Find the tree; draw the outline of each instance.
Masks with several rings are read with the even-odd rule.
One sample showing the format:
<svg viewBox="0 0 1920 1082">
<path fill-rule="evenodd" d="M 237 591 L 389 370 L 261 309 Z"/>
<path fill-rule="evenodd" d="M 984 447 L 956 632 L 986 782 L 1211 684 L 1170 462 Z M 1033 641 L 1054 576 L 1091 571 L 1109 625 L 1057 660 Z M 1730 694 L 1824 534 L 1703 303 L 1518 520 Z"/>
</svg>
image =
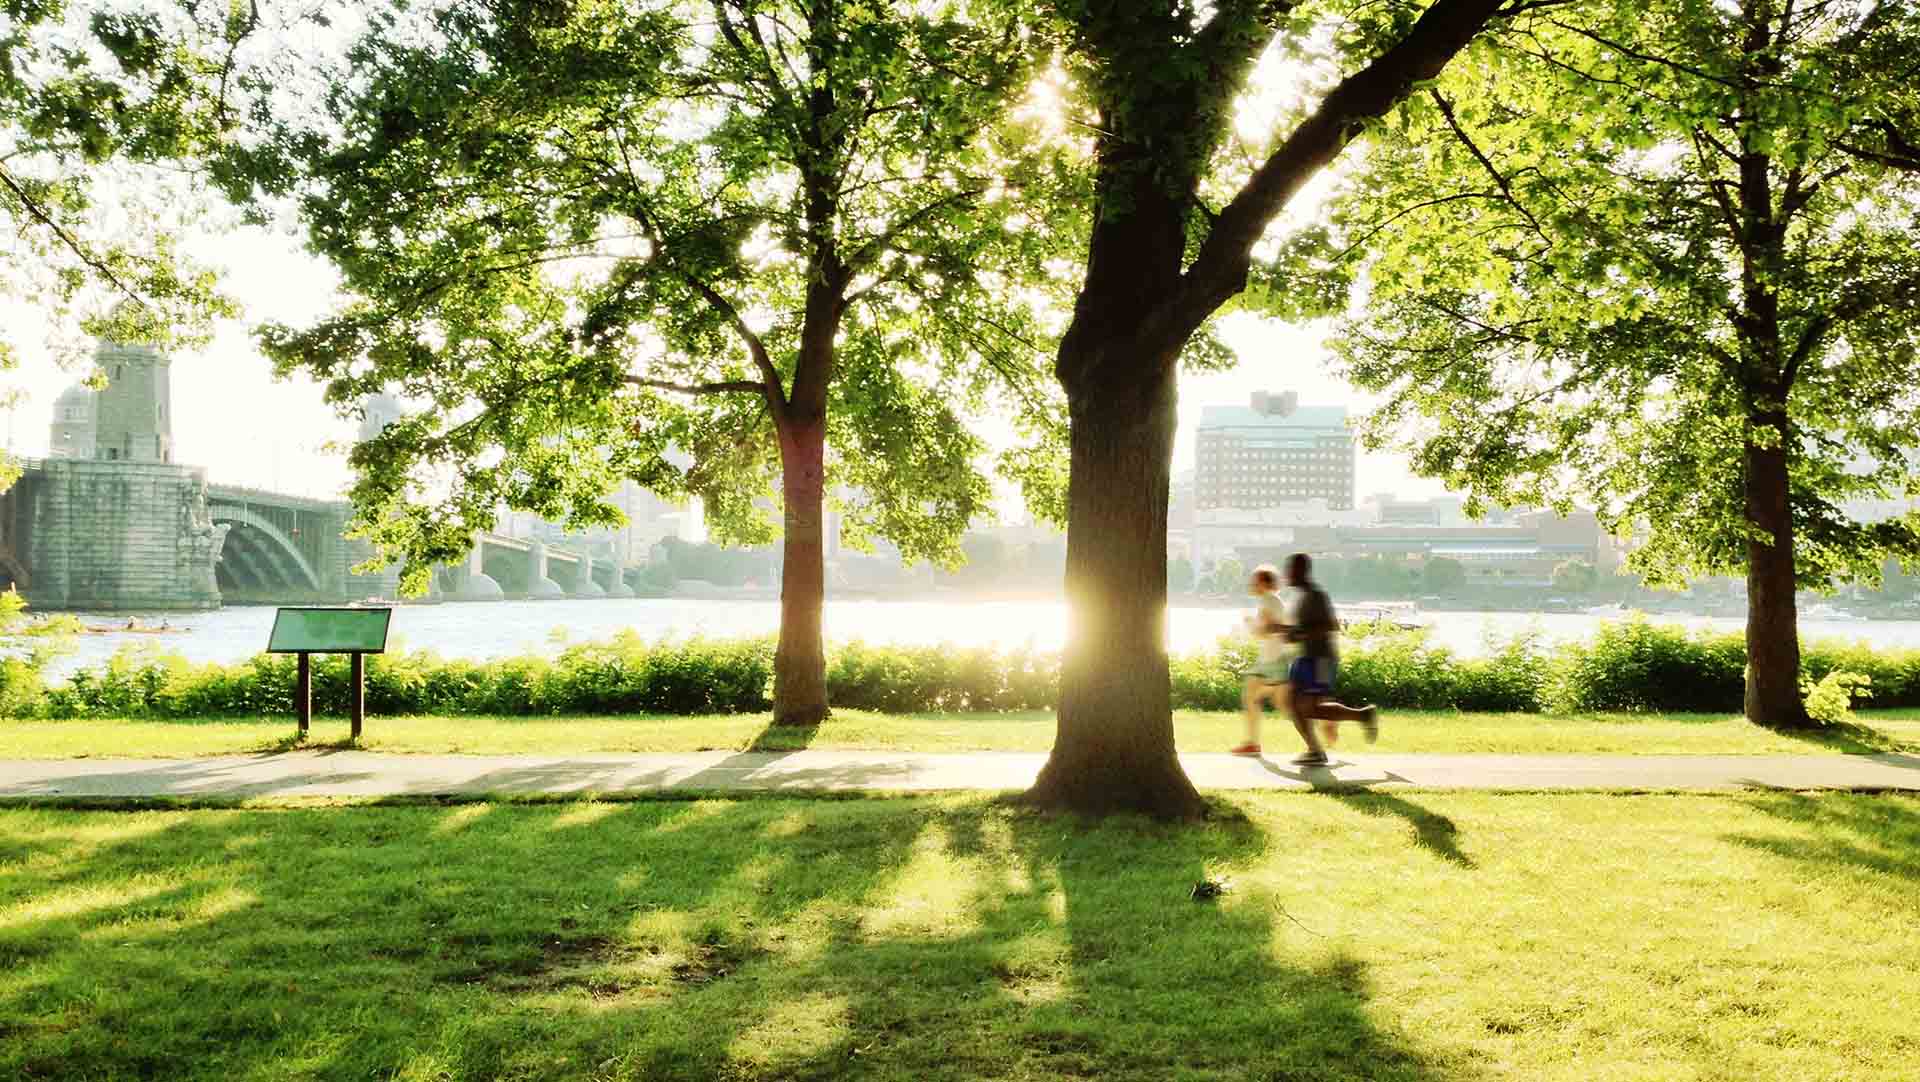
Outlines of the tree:
<svg viewBox="0 0 1920 1082">
<path fill-rule="evenodd" d="M 1599 582 L 1599 573 L 1592 564 L 1582 560 L 1574 559 L 1562 562 L 1553 569 L 1551 580 L 1553 589 L 1559 594 L 1577 596 L 1588 594 L 1596 588 Z"/>
<path fill-rule="evenodd" d="M 1345 591 L 1360 597 L 1394 598 L 1403 597 L 1412 592 L 1419 580 L 1419 572 L 1402 561 L 1372 555 L 1357 557 L 1341 561 L 1342 585 Z"/>
<path fill-rule="evenodd" d="M 1248 582 L 1248 572 L 1237 558 L 1227 556 L 1215 564 L 1209 577 L 1211 592 L 1231 597 L 1239 594 L 1246 589 Z"/>
<path fill-rule="evenodd" d="M 212 272 L 183 255 L 178 246 L 178 218 L 197 190 L 190 171 L 215 147 L 228 123 L 226 66 L 258 20 L 220 16 L 196 20 L 197 4 L 121 10 L 50 0 L 6 6 L 6 33 L 0 43 L 0 225 L 12 242 L 0 251 L 0 288 L 47 320 L 57 355 L 79 354 L 80 344 L 95 338 L 150 342 L 166 347 L 198 344 L 208 336 L 213 319 L 234 313 Z M 0 371 L 17 366 L 19 342 L 0 339 Z"/>
<path fill-rule="evenodd" d="M 584 526 L 619 520 L 604 494 L 625 477 L 672 498 L 699 496 L 716 537 L 746 544 L 772 540 L 767 497 L 778 492 L 785 568 L 773 698 L 776 724 L 816 724 L 827 712 L 822 622 L 826 494 L 837 490 L 848 543 L 886 536 L 909 558 L 956 562 L 958 534 L 990 502 L 976 435 L 960 415 L 1004 388 L 1029 394 L 1041 336 L 1029 311 L 1049 235 L 1002 205 L 1009 190 L 1047 178 L 999 151 L 1022 143 L 1018 131 L 993 131 L 1033 52 L 1008 3 L 907 8 L 874 0 L 671 0 L 615 5 L 494 0 L 374 15 L 320 124 L 281 134 L 282 168 L 298 174 L 313 245 L 340 267 L 353 304 L 313 328 L 266 328 L 261 341 L 282 371 L 307 370 L 343 405 L 395 385 L 422 408 L 354 451 L 356 524 L 386 552 L 404 555 L 408 582 L 465 550 L 501 504 Z"/>
<path fill-rule="evenodd" d="M 962 581 L 977 584 L 1005 583 L 1010 567 L 1010 552 L 1006 542 L 991 534 L 973 534 L 963 538 L 960 544 L 966 561 L 956 572 L 956 577 Z"/>
<path fill-rule="evenodd" d="M 1220 351 L 1202 328 L 1255 277 L 1254 254 L 1269 226 L 1298 190 L 1362 131 L 1438 72 L 1509 0 L 1447 0 L 1299 7 L 1284 0 L 1221 0 L 1212 4 L 1064 0 L 1054 6 L 1070 33 L 1069 63 L 1094 158 L 1093 216 L 1083 279 L 1054 367 L 1067 400 L 1069 457 L 1067 592 L 1074 619 L 1063 661 L 1055 745 L 1027 800 L 1036 805 L 1098 813 L 1130 809 L 1173 818 L 1200 815 L 1204 805 L 1175 759 L 1164 635 L 1166 532 L 1177 366 Z M 1246 170 L 1246 147 L 1230 145 L 1235 105 L 1255 64 L 1275 44 L 1298 60 L 1295 71 L 1309 79 L 1325 73 L 1306 60 L 1321 29 L 1334 44 L 1338 79 Z M 1298 299 L 1291 285 L 1261 272 L 1261 301 L 1283 311 Z M 1526 0 L 1510 0 L 1511 11 L 1533 6 Z"/>
<path fill-rule="evenodd" d="M 1464 590 L 1467 584 L 1467 571 L 1459 560 L 1443 556 L 1426 558 L 1421 570 L 1422 578 L 1426 590 L 1434 595 L 1451 596 Z"/>
<path fill-rule="evenodd" d="M 1487 39 L 1468 65 L 1424 93 L 1404 130 L 1388 134 L 1338 211 L 1348 244 L 1369 246 L 1365 311 L 1344 330 L 1340 347 L 1358 384 L 1390 394 L 1379 427 L 1406 432 L 1417 468 L 1482 502 L 1557 504 L 1592 498 L 1615 533 L 1647 535 L 1628 562 L 1656 584 L 1744 570 L 1748 585 L 1746 716 L 1759 724 L 1802 725 L 1794 591 L 1850 576 L 1873 579 L 1884 557 L 1920 555 L 1920 516 L 1870 523 L 1851 520 L 1841 502 L 1904 493 L 1918 486 L 1907 456 L 1920 440 L 1920 235 L 1914 209 L 1920 196 L 1920 27 L 1912 6 L 1854 2 L 1621 0 L 1558 12 Z"/>
</svg>

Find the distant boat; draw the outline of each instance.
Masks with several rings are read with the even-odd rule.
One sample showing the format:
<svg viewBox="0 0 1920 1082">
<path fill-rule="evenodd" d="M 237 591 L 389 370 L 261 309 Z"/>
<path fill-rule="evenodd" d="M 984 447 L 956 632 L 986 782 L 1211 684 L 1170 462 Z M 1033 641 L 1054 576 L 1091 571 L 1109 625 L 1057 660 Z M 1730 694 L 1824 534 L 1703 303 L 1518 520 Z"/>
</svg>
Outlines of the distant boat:
<svg viewBox="0 0 1920 1082">
<path fill-rule="evenodd" d="M 1849 622 L 1862 621 L 1867 618 L 1825 603 L 1810 606 L 1803 614 L 1806 619 L 1830 622 Z"/>
<path fill-rule="evenodd" d="M 1609 618 L 1623 618 L 1631 614 L 1631 610 L 1618 603 L 1588 607 L 1584 612 L 1588 615 Z"/>
<path fill-rule="evenodd" d="M 192 629 L 185 627 L 176 627 L 112 626 L 87 625 L 83 629 L 84 633 L 95 634 L 149 634 L 153 635 L 186 633 Z"/>
<path fill-rule="evenodd" d="M 1414 602 L 1374 602 L 1343 605 L 1338 607 L 1341 625 L 1345 627 L 1370 624 L 1381 624 L 1404 630 L 1412 630 L 1426 627 L 1426 621 Z"/>
</svg>

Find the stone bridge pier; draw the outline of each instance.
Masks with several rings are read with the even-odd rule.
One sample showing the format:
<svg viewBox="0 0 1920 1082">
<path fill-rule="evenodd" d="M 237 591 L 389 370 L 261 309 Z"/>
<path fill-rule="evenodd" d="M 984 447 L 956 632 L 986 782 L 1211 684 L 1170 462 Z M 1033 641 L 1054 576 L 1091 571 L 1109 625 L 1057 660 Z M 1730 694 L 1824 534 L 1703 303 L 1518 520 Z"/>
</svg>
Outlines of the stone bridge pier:
<svg viewBox="0 0 1920 1082">
<path fill-rule="evenodd" d="M 486 573 L 484 564 L 485 550 L 484 544 L 477 539 L 475 545 L 464 563 L 455 569 L 450 600 L 457 601 L 496 601 L 505 599 L 504 589 L 498 581 Z"/>
<path fill-rule="evenodd" d="M 16 525 L 9 530 L 9 541 L 26 549 L 11 575 L 34 607 L 55 610 L 198 610 L 216 608 L 222 603 L 216 576 L 231 526 L 215 522 L 209 511 L 204 470 L 170 463 L 57 458 L 35 466 L 10 492 Z"/>
<path fill-rule="evenodd" d="M 628 599 L 636 597 L 636 593 L 625 581 L 624 568 L 617 561 L 607 560 L 594 560 L 592 566 L 593 580 L 599 585 L 605 597 L 613 599 Z"/>
<path fill-rule="evenodd" d="M 568 595 L 558 582 L 549 576 L 550 566 L 548 550 L 542 542 L 534 541 L 529 543 L 526 556 L 526 584 L 524 595 L 528 600 L 551 600 L 564 598 Z"/>
</svg>

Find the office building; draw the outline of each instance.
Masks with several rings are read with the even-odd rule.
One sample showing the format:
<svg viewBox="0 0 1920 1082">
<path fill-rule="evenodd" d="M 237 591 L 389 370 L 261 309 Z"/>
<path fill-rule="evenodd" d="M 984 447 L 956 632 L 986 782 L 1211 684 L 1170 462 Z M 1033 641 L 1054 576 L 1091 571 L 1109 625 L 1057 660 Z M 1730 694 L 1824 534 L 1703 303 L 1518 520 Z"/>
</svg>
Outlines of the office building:
<svg viewBox="0 0 1920 1082">
<path fill-rule="evenodd" d="M 1328 510 L 1349 511 L 1355 506 L 1354 440 L 1344 407 L 1299 407 L 1295 393 L 1254 393 L 1248 406 L 1205 406 L 1197 432 L 1195 502 L 1199 512 L 1224 509 L 1253 510 L 1322 501 Z"/>
</svg>

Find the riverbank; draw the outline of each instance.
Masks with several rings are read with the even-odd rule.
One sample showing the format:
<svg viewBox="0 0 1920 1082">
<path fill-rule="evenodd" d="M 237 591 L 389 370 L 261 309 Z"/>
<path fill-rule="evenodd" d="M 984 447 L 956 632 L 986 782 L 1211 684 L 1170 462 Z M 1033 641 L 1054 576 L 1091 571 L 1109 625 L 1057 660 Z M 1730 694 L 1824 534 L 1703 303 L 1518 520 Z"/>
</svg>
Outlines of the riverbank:
<svg viewBox="0 0 1920 1082">
<path fill-rule="evenodd" d="M 554 657 L 570 644 L 605 639 L 627 630 L 648 640 L 700 637 L 725 639 L 764 636 L 779 624 L 777 601 L 692 601 L 668 599 L 499 602 L 400 607 L 393 616 L 391 648 L 432 649 L 444 657 L 486 661 L 526 654 Z M 824 629 L 831 642 L 1056 651 L 1065 643 L 1068 615 L 1065 603 L 894 601 L 835 599 L 824 606 Z M 163 617 L 187 632 L 164 635 L 89 634 L 48 670 L 55 678 L 102 664 L 122 649 L 159 650 L 198 663 L 243 661 L 263 649 L 276 611 L 271 607 L 237 607 L 205 613 L 140 615 L 141 623 L 157 625 Z M 1484 655 L 1516 637 L 1530 636 L 1548 644 L 1591 640 L 1608 619 L 1586 614 L 1483 612 L 1425 613 L 1432 642 L 1464 657 Z M 1176 655 L 1210 649 L 1220 638 L 1241 635 L 1243 607 L 1174 604 L 1167 614 L 1167 645 Z M 1920 620 L 1859 622 L 1806 620 L 1800 624 L 1804 639 L 1868 643 L 1877 649 L 1920 648 Z M 1741 619 L 1651 614 L 1650 623 L 1695 632 L 1736 633 L 1744 626 Z"/>
<path fill-rule="evenodd" d="M 1527 636 L 1500 644 L 1491 655 L 1459 657 L 1424 630 L 1358 629 L 1345 636 L 1337 685 L 1342 700 L 1396 709 L 1579 716 L 1600 712 L 1732 713 L 1743 707 L 1744 639 L 1732 634 L 1695 633 L 1643 621 L 1603 624 L 1590 641 L 1555 644 Z M 394 652 L 372 658 L 366 669 L 366 709 L 385 716 L 757 715 L 769 708 L 774 645 L 770 638 L 650 641 L 629 631 L 604 641 L 569 646 L 555 658 L 529 655 L 481 663 L 424 652 Z M 183 719 L 291 714 L 297 667 L 289 655 L 257 655 L 238 665 L 199 664 L 148 650 L 115 656 L 103 666 L 47 682 L 27 663 L 11 661 L 0 672 L 0 717 L 57 719 Z M 828 647 L 825 692 L 832 707 L 895 714 L 1046 710 L 1056 703 L 1061 655 L 1045 650 L 866 644 L 857 641 Z M 1803 648 L 1800 678 L 1811 691 L 1808 708 L 1824 723 L 1844 721 L 1851 687 L 1865 706 L 1920 708 L 1920 650 L 1877 650 L 1858 644 L 1815 640 Z M 1242 702 L 1242 675 L 1253 661 L 1251 643 L 1241 637 L 1169 659 L 1171 708 L 1232 711 Z M 313 665 L 313 702 L 322 713 L 344 713 L 350 684 L 347 658 L 326 654 Z"/>
</svg>

